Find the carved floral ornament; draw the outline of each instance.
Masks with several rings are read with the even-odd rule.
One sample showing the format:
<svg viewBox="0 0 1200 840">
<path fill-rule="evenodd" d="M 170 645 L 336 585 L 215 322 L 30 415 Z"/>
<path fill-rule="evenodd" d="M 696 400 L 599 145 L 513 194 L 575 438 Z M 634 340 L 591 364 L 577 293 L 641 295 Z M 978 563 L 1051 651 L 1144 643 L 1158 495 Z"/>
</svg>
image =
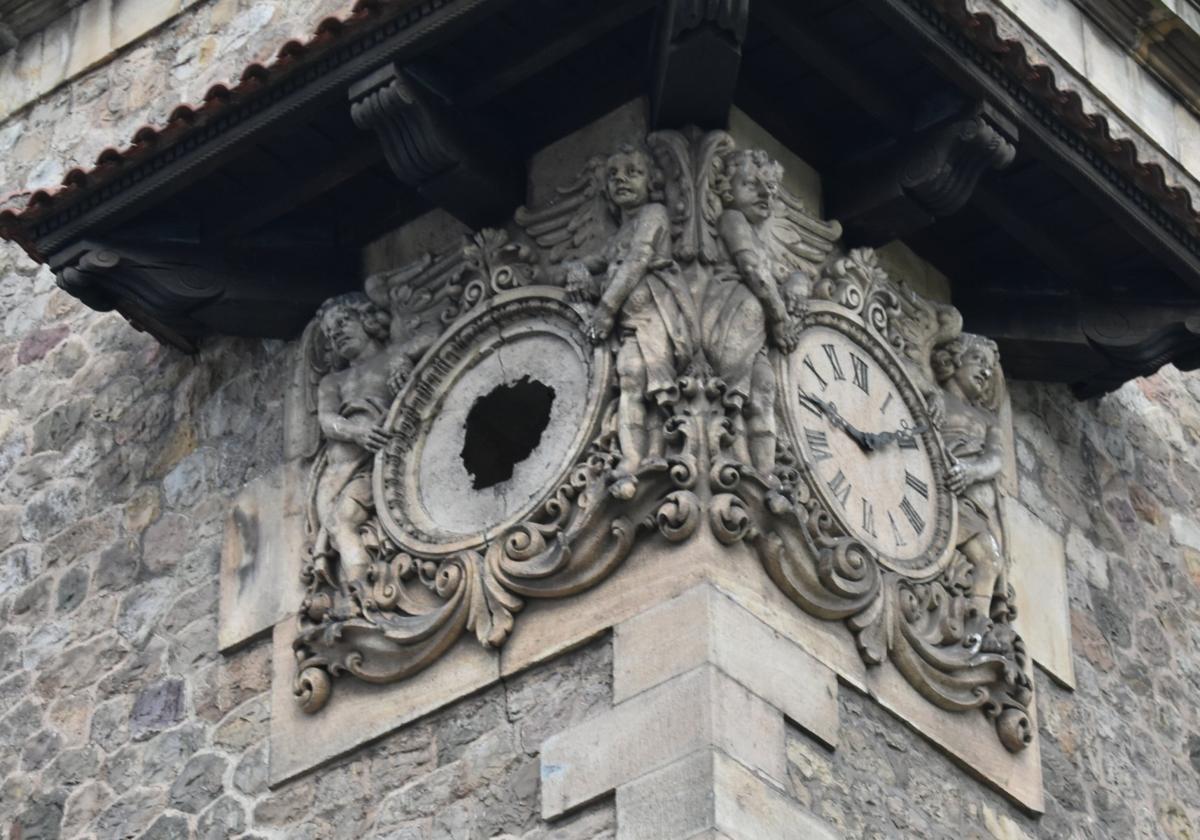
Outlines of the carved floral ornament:
<svg viewBox="0 0 1200 840">
<path fill-rule="evenodd" d="M 548 208 L 518 210 L 512 231 L 484 230 L 453 252 L 368 279 L 365 290 L 326 301 L 306 331 L 294 391 L 301 403 L 289 430 L 293 450 L 311 459 L 308 499 L 309 542 L 297 652 L 296 696 L 309 713 L 323 708 L 341 674 L 380 684 L 404 679 L 434 662 L 468 631 L 488 648 L 503 645 L 528 599 L 564 598 L 589 589 L 617 569 L 639 539 L 682 543 L 705 527 L 724 545 L 747 544 L 775 583 L 806 613 L 847 624 L 866 663 L 891 661 L 920 693 L 945 710 L 983 710 L 1010 751 L 1030 743 L 1032 690 L 1005 570 L 998 481 L 1004 460 L 998 415 L 1005 392 L 994 343 L 963 332 L 956 309 L 924 299 L 884 272 L 872 251 L 839 249 L 840 225 L 815 218 L 782 185 L 782 168 L 762 151 L 737 149 L 729 134 L 660 131 L 590 163 Z"/>
</svg>

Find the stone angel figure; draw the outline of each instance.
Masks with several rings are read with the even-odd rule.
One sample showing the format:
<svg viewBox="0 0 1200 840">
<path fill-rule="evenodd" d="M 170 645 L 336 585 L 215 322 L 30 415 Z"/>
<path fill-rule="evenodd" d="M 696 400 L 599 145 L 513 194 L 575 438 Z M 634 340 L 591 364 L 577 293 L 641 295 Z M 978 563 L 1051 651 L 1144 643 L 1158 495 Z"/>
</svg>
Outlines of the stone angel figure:
<svg viewBox="0 0 1200 840">
<path fill-rule="evenodd" d="M 562 258 L 560 280 L 573 300 L 593 305 L 588 335 L 596 342 L 615 341 L 619 392 L 617 427 L 621 458 L 612 476 L 611 492 L 619 498 L 633 498 L 639 466 L 662 460 L 661 417 L 646 409 L 649 403 L 665 415 L 679 398 L 678 378 L 690 367 L 697 353 L 695 303 L 672 253 L 671 225 L 662 198 L 663 177 L 645 150 L 626 145 L 602 161 L 593 160 L 562 202 L 538 213 L 519 211 L 517 219 L 540 246 L 551 248 L 551 259 Z M 616 225 L 616 231 L 604 241 L 604 225 Z M 595 209 L 602 202 L 608 223 Z M 589 244 L 603 242 L 597 249 L 588 250 Z"/>
<path fill-rule="evenodd" d="M 375 511 L 369 477 L 372 456 L 387 443 L 388 435 L 383 424 L 408 360 L 388 351 L 390 314 L 359 291 L 333 297 L 321 305 L 302 338 L 302 376 L 307 410 L 303 419 L 307 451 L 298 453 L 313 458 L 309 476 L 307 512 L 308 528 L 313 540 L 310 552 L 314 572 L 349 596 L 363 587 L 371 560 L 362 530 Z"/>
<path fill-rule="evenodd" d="M 949 488 L 959 496 L 957 547 L 974 568 L 968 616 L 969 632 L 977 633 L 985 652 L 1007 652 L 1007 643 L 993 634 L 991 621 L 994 597 L 1007 602 L 1007 580 L 1000 515 L 998 484 L 1004 467 L 1005 455 L 999 411 L 1005 395 L 997 345 L 985 337 L 964 333 L 934 349 L 931 368 L 944 393 L 943 441 L 953 460 L 948 477 Z"/>
<path fill-rule="evenodd" d="M 388 345 L 391 365 L 391 389 L 398 394 L 407 381 L 415 365 L 445 329 L 445 320 L 455 306 L 454 299 L 460 289 L 453 276 L 461 270 L 461 252 L 453 251 L 438 258 L 428 253 L 399 270 L 373 274 L 363 283 L 366 296 L 389 317 Z"/>
<path fill-rule="evenodd" d="M 726 259 L 715 265 L 700 306 L 704 353 L 724 387 L 724 405 L 738 419 L 744 416 L 749 460 L 759 470 L 768 474 L 776 465 L 775 375 L 767 352 L 768 345 L 787 355 L 797 346 L 800 316 L 811 293 L 812 277 L 834 248 L 841 226 L 814 219 L 782 185 L 783 167 L 761 150 L 734 150 L 731 143 L 711 159 L 710 189 L 720 202 L 702 201 L 708 221 L 717 235 Z"/>
</svg>

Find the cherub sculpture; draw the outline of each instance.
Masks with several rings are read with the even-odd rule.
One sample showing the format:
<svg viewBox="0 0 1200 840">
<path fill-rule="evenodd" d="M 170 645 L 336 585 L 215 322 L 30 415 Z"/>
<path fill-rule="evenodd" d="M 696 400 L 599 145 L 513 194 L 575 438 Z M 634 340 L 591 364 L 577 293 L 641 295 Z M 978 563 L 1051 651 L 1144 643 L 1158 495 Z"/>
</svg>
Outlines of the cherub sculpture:
<svg viewBox="0 0 1200 840">
<path fill-rule="evenodd" d="M 805 274 L 781 263 L 775 256 L 778 249 L 772 230 L 783 168 L 760 150 L 733 150 L 715 158 L 713 187 L 721 198 L 722 211 L 715 227 L 731 261 L 717 267 L 705 291 L 701 308 L 703 344 L 706 357 L 725 386 L 724 405 L 736 418 L 745 414 L 750 461 L 765 474 L 774 468 L 776 441 L 775 376 L 766 351 L 768 340 L 783 353 L 790 353 L 796 346 L 799 322 L 789 310 L 781 285 L 786 284 L 793 311 L 799 315 L 808 292 Z"/>
<path fill-rule="evenodd" d="M 697 348 L 694 335 L 695 305 L 687 285 L 672 257 L 670 222 L 660 194 L 662 178 L 649 155 L 640 149 L 624 146 L 591 171 L 602 178 L 608 209 L 618 228 L 603 249 L 563 261 L 563 279 L 571 299 L 594 304 L 588 331 L 593 341 L 604 342 L 614 333 L 617 341 L 616 362 L 620 390 L 617 427 L 622 459 L 613 472 L 612 493 L 621 498 L 632 498 L 637 486 L 636 470 L 645 462 L 661 459 L 662 442 L 659 418 L 646 410 L 648 402 L 664 413 L 679 399 L 678 378 L 693 361 Z M 575 205 L 581 208 L 570 217 L 560 214 L 558 227 L 577 227 L 587 205 Z M 552 227 L 541 221 L 543 232 Z M 525 218 L 537 223 L 537 218 L 527 214 Z"/>
<path fill-rule="evenodd" d="M 949 488 L 959 496 L 957 547 L 974 567 L 969 618 L 986 647 L 994 647 L 999 643 L 991 635 L 990 619 L 993 597 L 1006 597 L 1007 581 L 1002 541 L 997 482 L 1005 465 L 998 412 L 1004 389 L 1000 376 L 998 347 L 990 339 L 970 334 L 962 334 L 934 350 L 932 361 L 933 372 L 945 395 L 942 433 L 946 448 L 954 460 L 948 474 Z"/>
<path fill-rule="evenodd" d="M 704 354 L 725 387 L 724 404 L 737 420 L 744 417 L 749 461 L 766 474 L 775 467 L 775 375 L 767 353 L 768 343 L 786 355 L 795 349 L 799 334 L 799 319 L 811 290 L 811 276 L 831 250 L 841 229 L 835 224 L 818 222 L 780 185 L 785 170 L 761 149 L 727 150 L 714 157 L 710 188 L 720 199 L 720 212 L 714 226 L 729 261 L 716 265 L 700 306 Z"/>
<path fill-rule="evenodd" d="M 389 439 L 383 422 L 396 392 L 397 370 L 386 343 L 389 336 L 389 315 L 362 293 L 348 293 L 330 299 L 321 306 L 306 337 L 310 368 L 319 378 L 316 385 L 315 418 L 322 441 L 311 469 L 308 512 L 309 528 L 315 534 L 311 554 L 315 566 L 326 576 L 334 579 L 332 559 L 338 557 L 336 578 L 342 590 L 349 594 L 362 586 L 371 560 L 359 530 L 374 513 L 369 470 L 370 459 Z"/>
</svg>

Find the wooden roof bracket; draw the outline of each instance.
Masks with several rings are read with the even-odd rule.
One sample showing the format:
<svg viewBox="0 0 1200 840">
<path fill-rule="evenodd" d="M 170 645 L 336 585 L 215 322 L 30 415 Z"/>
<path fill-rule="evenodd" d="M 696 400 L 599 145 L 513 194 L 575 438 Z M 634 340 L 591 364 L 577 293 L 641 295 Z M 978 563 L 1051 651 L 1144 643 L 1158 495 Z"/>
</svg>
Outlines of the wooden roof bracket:
<svg viewBox="0 0 1200 840">
<path fill-rule="evenodd" d="M 473 125 L 468 115 L 442 103 L 411 74 L 395 63 L 389 63 L 350 86 L 351 115 L 358 128 L 375 133 L 393 174 L 435 206 L 441 207 L 472 229 L 501 224 L 524 199 L 524 168 L 484 126 Z"/>
</svg>

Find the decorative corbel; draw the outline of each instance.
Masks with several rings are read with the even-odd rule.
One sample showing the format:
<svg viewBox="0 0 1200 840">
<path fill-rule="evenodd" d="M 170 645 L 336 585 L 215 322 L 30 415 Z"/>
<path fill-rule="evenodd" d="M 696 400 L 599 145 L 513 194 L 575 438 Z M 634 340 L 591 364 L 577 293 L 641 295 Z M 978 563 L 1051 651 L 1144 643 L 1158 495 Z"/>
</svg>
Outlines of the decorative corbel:
<svg viewBox="0 0 1200 840">
<path fill-rule="evenodd" d="M 1116 389 L 1131 378 L 1150 375 L 1169 362 L 1184 370 L 1192 370 L 1200 366 L 1200 308 L 1142 305 L 1133 306 L 1108 304 L 1088 306 L 1080 316 L 1081 329 L 1089 344 L 1110 361 L 1104 378 L 1075 384 L 1074 391 L 1081 398 L 1096 396 Z"/>
<path fill-rule="evenodd" d="M 1017 127 L 986 104 L 979 104 L 963 114 L 923 130 L 833 182 L 830 197 L 831 214 L 843 223 L 847 239 L 854 244 L 878 245 L 910 234 L 962 209 L 987 171 L 1005 169 L 1016 156 Z"/>
<path fill-rule="evenodd" d="M 748 26 L 749 0 L 725 0 L 715 3 L 708 0 L 668 0 L 662 6 L 655 47 L 655 75 L 650 94 L 651 123 L 654 128 L 677 128 L 690 123 L 711 129 L 727 126 L 742 55 L 741 50 Z"/>
<path fill-rule="evenodd" d="M 443 208 L 469 227 L 481 227 L 502 222 L 523 201 L 524 169 L 498 149 L 498 143 L 483 142 L 484 133 L 466 125 L 462 117 L 443 105 L 410 74 L 391 63 L 351 86 L 349 93 L 352 119 L 360 129 L 373 131 L 382 146 L 386 160 L 395 176 L 437 207 Z"/>
<path fill-rule="evenodd" d="M 318 305 L 331 294 L 355 287 L 354 265 L 336 255 L 259 248 L 251 251 L 218 250 L 206 247 L 156 243 L 128 245 L 85 240 L 51 256 L 49 263 L 61 288 L 95 310 L 120 312 L 132 325 L 185 352 L 195 352 L 194 338 L 212 333 L 290 338 L 300 331 Z"/>
</svg>

